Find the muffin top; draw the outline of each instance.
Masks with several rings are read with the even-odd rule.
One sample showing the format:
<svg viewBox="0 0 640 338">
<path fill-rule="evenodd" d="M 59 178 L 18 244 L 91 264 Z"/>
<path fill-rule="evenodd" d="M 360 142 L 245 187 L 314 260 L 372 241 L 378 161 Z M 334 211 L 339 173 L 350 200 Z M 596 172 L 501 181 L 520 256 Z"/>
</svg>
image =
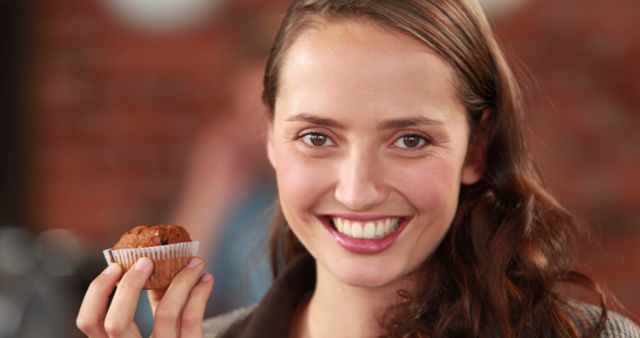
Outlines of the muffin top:
<svg viewBox="0 0 640 338">
<path fill-rule="evenodd" d="M 170 224 L 163 224 L 161 225 L 141 225 L 137 226 L 123 234 L 119 241 L 111 248 L 115 250 L 120 249 L 136 248 L 156 246 L 172 244 L 191 241 L 189 234 L 182 226 Z"/>
</svg>

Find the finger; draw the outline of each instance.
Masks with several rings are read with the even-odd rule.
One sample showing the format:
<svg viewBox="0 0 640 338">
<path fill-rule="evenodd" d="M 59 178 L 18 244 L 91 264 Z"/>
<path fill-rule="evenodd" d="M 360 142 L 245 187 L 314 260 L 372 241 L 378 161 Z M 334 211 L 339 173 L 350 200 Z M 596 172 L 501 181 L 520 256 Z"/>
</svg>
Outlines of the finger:
<svg viewBox="0 0 640 338">
<path fill-rule="evenodd" d="M 110 265 L 98 276 L 94 279 L 88 288 L 76 319 L 76 325 L 83 333 L 90 337 L 96 337 L 98 338 L 107 337 L 104 327 L 104 320 L 109 300 L 109 296 L 113 290 L 122 273 L 122 268 L 116 263 Z"/>
<path fill-rule="evenodd" d="M 144 257 L 138 260 L 132 269 L 126 272 L 122 278 L 116 290 L 110 307 L 105 318 L 105 330 L 109 336 L 115 338 L 121 337 L 140 336 L 139 332 L 134 322 L 134 317 L 141 290 L 151 273 L 153 266 L 151 259 Z"/>
<path fill-rule="evenodd" d="M 167 288 L 162 288 L 164 289 L 153 289 L 147 290 L 147 294 L 152 311 L 153 314 L 156 315 L 155 314 L 157 307 L 162 299 L 167 290 Z"/>
<path fill-rule="evenodd" d="M 204 269 L 203 260 L 195 256 L 184 269 L 177 274 L 166 291 L 155 312 L 154 317 L 154 338 L 171 337 L 176 337 L 179 332 L 179 321 L 182 310 L 186 303 L 189 295 L 194 286 L 199 279 Z"/>
<path fill-rule="evenodd" d="M 201 277 L 199 281 L 190 293 L 187 303 L 182 313 L 181 322 L 181 337 L 202 337 L 202 323 L 207 303 L 214 285 L 213 275 L 206 273 Z"/>
</svg>

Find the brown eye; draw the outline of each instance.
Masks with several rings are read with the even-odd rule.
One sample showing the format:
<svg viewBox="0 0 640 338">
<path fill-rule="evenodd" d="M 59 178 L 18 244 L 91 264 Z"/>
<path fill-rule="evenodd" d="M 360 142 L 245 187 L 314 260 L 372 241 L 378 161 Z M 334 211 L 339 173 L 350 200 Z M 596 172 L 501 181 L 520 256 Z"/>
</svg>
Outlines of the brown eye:
<svg viewBox="0 0 640 338">
<path fill-rule="evenodd" d="M 427 139 L 419 135 L 407 135 L 400 137 L 394 144 L 394 146 L 401 148 L 409 149 L 413 149 L 420 148 L 427 144 Z"/>
<path fill-rule="evenodd" d="M 322 147 L 330 145 L 333 145 L 333 141 L 326 135 L 319 133 L 307 133 L 301 137 L 302 139 L 307 145 L 315 147 Z"/>
</svg>

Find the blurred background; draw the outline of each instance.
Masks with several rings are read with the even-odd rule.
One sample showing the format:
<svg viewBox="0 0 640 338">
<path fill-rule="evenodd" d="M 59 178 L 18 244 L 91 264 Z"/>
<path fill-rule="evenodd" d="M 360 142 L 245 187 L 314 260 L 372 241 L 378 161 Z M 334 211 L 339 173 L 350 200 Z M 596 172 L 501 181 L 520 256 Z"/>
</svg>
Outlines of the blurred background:
<svg viewBox="0 0 640 338">
<path fill-rule="evenodd" d="M 201 251 L 218 280 L 207 313 L 213 315 L 257 301 L 270 283 L 265 254 L 271 202 L 276 188 L 262 148 L 264 112 L 260 102 L 261 71 L 276 29 L 288 0 L 5 0 L 0 3 L 0 103 L 2 108 L 0 129 L 0 337 L 81 337 L 73 324 L 83 294 L 91 280 L 105 267 L 101 250 L 112 246 L 122 233 L 136 224 L 181 223 L 204 245 Z M 618 297 L 636 319 L 640 316 L 640 116 L 636 111 L 640 104 L 640 3 L 636 0 L 492 0 L 483 2 L 496 32 L 521 72 L 532 77 L 528 87 L 536 101 L 528 115 L 528 138 L 548 185 L 564 204 L 592 229 L 598 245 L 584 248 L 578 268 L 595 276 Z M 143 308 L 137 316 L 144 331 L 149 329 L 149 315 Z"/>
</svg>

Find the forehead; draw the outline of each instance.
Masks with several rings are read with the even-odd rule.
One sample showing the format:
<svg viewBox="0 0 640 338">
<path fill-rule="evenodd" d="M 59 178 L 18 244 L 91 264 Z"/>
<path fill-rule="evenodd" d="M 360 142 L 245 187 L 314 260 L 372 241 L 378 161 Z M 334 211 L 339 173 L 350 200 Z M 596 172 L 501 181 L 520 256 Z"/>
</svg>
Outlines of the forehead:
<svg viewBox="0 0 640 338">
<path fill-rule="evenodd" d="M 455 90 L 453 69 L 423 42 L 403 32 L 364 20 L 356 21 L 339 20 L 317 25 L 301 33 L 290 47 L 283 60 L 280 77 L 280 86 L 276 103 L 276 113 L 283 108 L 287 110 L 316 109 L 324 111 L 342 111 L 346 109 L 374 112 L 400 112 L 404 110 L 447 110 L 461 108 Z"/>
</svg>

